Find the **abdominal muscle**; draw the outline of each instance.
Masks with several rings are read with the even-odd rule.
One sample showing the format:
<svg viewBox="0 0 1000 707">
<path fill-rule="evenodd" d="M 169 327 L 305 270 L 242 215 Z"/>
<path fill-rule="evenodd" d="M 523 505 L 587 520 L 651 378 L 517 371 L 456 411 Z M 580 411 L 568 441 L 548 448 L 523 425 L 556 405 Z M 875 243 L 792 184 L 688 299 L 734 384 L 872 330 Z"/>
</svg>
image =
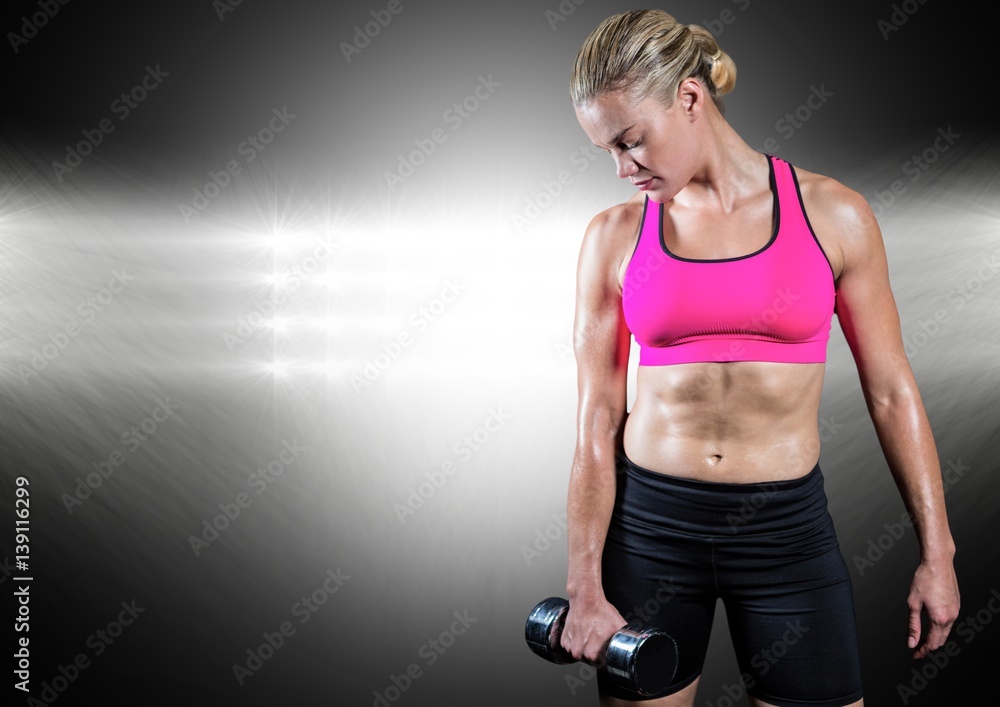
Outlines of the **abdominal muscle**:
<svg viewBox="0 0 1000 707">
<path fill-rule="evenodd" d="M 743 362 L 709 362 L 662 366 L 639 366 L 636 381 L 636 399 L 627 416 L 623 437 L 625 455 L 636 465 L 660 473 L 710 482 L 753 483 L 794 479 L 808 474 L 818 462 L 820 450 L 818 415 L 825 363 L 780 363 L 747 361 Z"/>
</svg>

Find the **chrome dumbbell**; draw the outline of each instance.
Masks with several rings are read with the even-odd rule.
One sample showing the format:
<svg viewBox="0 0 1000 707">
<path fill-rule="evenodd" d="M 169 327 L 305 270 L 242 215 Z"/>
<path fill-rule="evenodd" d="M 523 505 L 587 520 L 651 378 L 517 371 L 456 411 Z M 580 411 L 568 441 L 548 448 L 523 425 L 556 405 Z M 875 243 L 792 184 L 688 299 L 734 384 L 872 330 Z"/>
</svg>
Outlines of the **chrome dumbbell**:
<svg viewBox="0 0 1000 707">
<path fill-rule="evenodd" d="M 606 651 L 604 665 L 593 665 L 604 672 L 617 684 L 628 690 L 644 696 L 656 695 L 664 690 L 673 679 L 677 666 L 677 647 L 673 638 L 664 631 L 653 628 L 644 628 L 636 622 L 631 622 L 614 634 Z M 561 636 L 570 604 L 565 598 L 551 597 L 538 603 L 529 614 L 525 626 L 525 639 L 530 649 L 542 658 L 557 664 L 567 664 L 577 662 L 561 645 Z"/>
</svg>

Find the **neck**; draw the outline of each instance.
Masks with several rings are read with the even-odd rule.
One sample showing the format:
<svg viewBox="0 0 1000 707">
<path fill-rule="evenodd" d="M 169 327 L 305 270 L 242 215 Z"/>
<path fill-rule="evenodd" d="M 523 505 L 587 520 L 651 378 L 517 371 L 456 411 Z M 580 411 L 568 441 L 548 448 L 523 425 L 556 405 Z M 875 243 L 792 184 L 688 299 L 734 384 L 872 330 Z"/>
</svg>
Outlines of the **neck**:
<svg viewBox="0 0 1000 707">
<path fill-rule="evenodd" d="M 689 183 L 675 198 L 686 204 L 711 206 L 728 212 L 733 210 L 741 200 L 757 193 L 762 189 L 769 189 L 769 171 L 766 157 L 749 146 L 712 105 L 702 116 L 708 120 L 702 121 L 703 134 L 699 138 L 702 148 L 702 159 Z"/>
</svg>

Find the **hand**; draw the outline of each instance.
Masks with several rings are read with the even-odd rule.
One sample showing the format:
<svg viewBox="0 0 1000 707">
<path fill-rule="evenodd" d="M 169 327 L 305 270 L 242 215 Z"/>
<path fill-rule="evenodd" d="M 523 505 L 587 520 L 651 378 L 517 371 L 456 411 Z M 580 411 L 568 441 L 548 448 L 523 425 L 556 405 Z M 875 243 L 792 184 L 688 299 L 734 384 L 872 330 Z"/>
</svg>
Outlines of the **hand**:
<svg viewBox="0 0 1000 707">
<path fill-rule="evenodd" d="M 908 648 L 915 649 L 913 659 L 925 658 L 930 652 L 943 646 L 959 613 L 960 599 L 958 584 L 953 564 L 950 560 L 935 562 L 921 561 L 912 580 L 907 602 L 909 609 L 909 628 Z M 929 630 L 925 636 L 921 637 L 922 625 L 921 621 L 923 610 L 927 613 L 930 623 Z"/>
<path fill-rule="evenodd" d="M 561 645 L 576 659 L 598 667 L 604 666 L 607 648 L 613 635 L 626 625 L 626 621 L 614 606 L 602 594 L 585 597 L 570 598 L 570 606 L 560 638 Z"/>
</svg>

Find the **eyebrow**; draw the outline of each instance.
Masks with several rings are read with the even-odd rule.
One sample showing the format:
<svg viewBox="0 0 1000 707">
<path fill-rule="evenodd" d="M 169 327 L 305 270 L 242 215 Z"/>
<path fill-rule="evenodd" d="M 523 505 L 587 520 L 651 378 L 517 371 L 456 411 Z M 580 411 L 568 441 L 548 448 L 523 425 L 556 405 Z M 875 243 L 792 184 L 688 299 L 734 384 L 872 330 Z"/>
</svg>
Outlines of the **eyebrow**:
<svg viewBox="0 0 1000 707">
<path fill-rule="evenodd" d="M 636 124 L 633 124 L 621 130 L 611 138 L 608 142 L 609 145 L 613 145 L 617 144 L 626 133 L 630 130 L 635 127 Z"/>
</svg>

